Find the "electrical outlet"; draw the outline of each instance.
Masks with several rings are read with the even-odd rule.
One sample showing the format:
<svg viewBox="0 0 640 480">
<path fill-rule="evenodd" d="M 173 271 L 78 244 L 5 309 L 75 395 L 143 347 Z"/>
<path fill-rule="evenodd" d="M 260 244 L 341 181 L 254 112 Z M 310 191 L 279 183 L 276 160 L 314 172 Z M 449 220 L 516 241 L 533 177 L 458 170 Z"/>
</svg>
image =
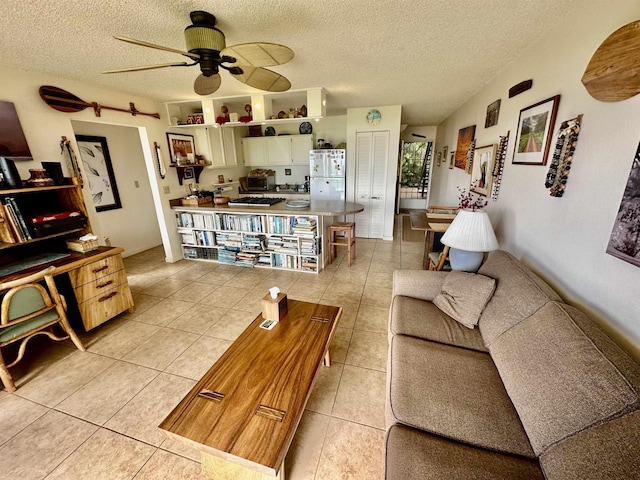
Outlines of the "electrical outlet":
<svg viewBox="0 0 640 480">
<path fill-rule="evenodd" d="M 134 183 L 134 184 L 136 188 L 139 188 L 139 181 L 135 180 Z"/>
<path fill-rule="evenodd" d="M 163 193 L 165 194 L 169 194 L 170 192 L 170 186 L 163 186 Z"/>
</svg>

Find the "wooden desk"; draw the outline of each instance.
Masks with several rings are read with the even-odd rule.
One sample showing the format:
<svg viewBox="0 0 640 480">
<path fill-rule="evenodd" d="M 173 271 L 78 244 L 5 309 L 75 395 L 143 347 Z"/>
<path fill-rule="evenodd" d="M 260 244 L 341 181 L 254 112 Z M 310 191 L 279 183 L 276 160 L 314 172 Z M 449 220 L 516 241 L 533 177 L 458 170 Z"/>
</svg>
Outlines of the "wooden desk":
<svg viewBox="0 0 640 480">
<path fill-rule="evenodd" d="M 180 443 L 192 446 L 202 452 L 203 471 L 212 478 L 237 479 L 283 478 L 284 459 L 292 440 L 310 394 L 313 381 L 328 350 L 328 346 L 342 312 L 341 308 L 288 299 L 288 312 L 271 331 L 258 327 L 263 319 L 260 314 L 158 427 L 167 435 Z"/>
<path fill-rule="evenodd" d="M 425 231 L 425 240 L 423 254 L 423 268 L 427 268 L 428 264 L 428 255 L 433 249 L 435 238 L 435 233 L 444 233 L 452 221 L 455 217 L 455 214 L 436 214 L 422 212 L 411 214 L 410 219 L 412 230 L 421 230 Z"/>
<path fill-rule="evenodd" d="M 90 330 L 125 310 L 132 312 L 134 305 L 121 255 L 124 250 L 118 247 L 99 247 L 98 249 L 84 253 L 67 251 L 68 256 L 49 262 L 33 266 L 5 276 L 0 277 L 0 282 L 5 282 L 17 279 L 40 271 L 50 266 L 56 266 L 54 276 L 68 273 L 83 324 L 86 330 Z"/>
</svg>

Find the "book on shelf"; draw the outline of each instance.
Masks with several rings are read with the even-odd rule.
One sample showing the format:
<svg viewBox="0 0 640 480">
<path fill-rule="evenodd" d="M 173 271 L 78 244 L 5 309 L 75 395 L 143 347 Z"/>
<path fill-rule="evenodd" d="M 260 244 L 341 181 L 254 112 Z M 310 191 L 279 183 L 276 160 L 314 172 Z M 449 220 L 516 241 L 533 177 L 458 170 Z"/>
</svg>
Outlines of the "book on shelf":
<svg viewBox="0 0 640 480">
<path fill-rule="evenodd" d="M 67 211 L 65 212 L 50 213 L 34 216 L 29 218 L 29 223 L 34 224 L 38 224 L 58 220 L 81 216 L 81 212 L 77 211 Z"/>
<path fill-rule="evenodd" d="M 18 229 L 20 233 L 19 237 L 21 241 L 31 240 L 32 238 L 31 234 L 28 228 L 25 220 L 16 202 L 14 197 L 6 197 L 5 200 L 6 205 L 15 220 L 17 224 Z"/>
</svg>

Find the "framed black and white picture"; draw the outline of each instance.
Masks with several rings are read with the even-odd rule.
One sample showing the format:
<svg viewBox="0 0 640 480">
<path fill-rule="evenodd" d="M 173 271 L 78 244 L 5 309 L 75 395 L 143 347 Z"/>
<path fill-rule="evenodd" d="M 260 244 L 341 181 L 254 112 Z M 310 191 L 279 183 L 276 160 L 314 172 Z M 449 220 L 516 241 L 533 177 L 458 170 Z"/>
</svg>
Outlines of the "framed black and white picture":
<svg viewBox="0 0 640 480">
<path fill-rule="evenodd" d="M 76 139 L 85 174 L 85 181 L 88 185 L 97 212 L 115 209 L 122 208 L 107 143 L 106 137 L 94 136 L 76 135 Z"/>
</svg>

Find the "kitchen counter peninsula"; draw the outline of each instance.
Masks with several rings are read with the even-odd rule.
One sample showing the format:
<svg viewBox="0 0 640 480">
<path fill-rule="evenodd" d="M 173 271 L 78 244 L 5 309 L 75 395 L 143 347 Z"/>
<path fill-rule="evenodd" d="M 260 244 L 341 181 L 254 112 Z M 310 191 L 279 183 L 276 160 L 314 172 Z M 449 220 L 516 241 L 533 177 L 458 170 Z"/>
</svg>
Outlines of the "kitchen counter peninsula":
<svg viewBox="0 0 640 480">
<path fill-rule="evenodd" d="M 364 206 L 354 202 L 315 200 L 310 200 L 310 206 L 306 208 L 287 208 L 285 201 L 269 206 L 265 205 L 247 206 L 239 206 L 217 205 L 210 203 L 202 204 L 198 206 L 182 206 L 179 199 L 169 201 L 174 210 L 180 210 L 184 209 L 191 210 L 228 212 L 271 214 L 302 215 L 335 216 L 349 215 L 358 213 L 364 211 Z"/>
<path fill-rule="evenodd" d="M 180 199 L 169 201 L 175 213 L 177 232 L 180 237 L 184 259 L 207 261 L 246 267 L 282 269 L 317 273 L 324 267 L 327 248 L 327 240 L 324 234 L 326 225 L 332 224 L 334 218 L 358 213 L 364 211 L 364 206 L 355 202 L 311 200 L 309 206 L 304 208 L 287 208 L 287 200 L 271 205 L 233 206 L 208 203 L 196 206 L 182 205 Z"/>
</svg>

